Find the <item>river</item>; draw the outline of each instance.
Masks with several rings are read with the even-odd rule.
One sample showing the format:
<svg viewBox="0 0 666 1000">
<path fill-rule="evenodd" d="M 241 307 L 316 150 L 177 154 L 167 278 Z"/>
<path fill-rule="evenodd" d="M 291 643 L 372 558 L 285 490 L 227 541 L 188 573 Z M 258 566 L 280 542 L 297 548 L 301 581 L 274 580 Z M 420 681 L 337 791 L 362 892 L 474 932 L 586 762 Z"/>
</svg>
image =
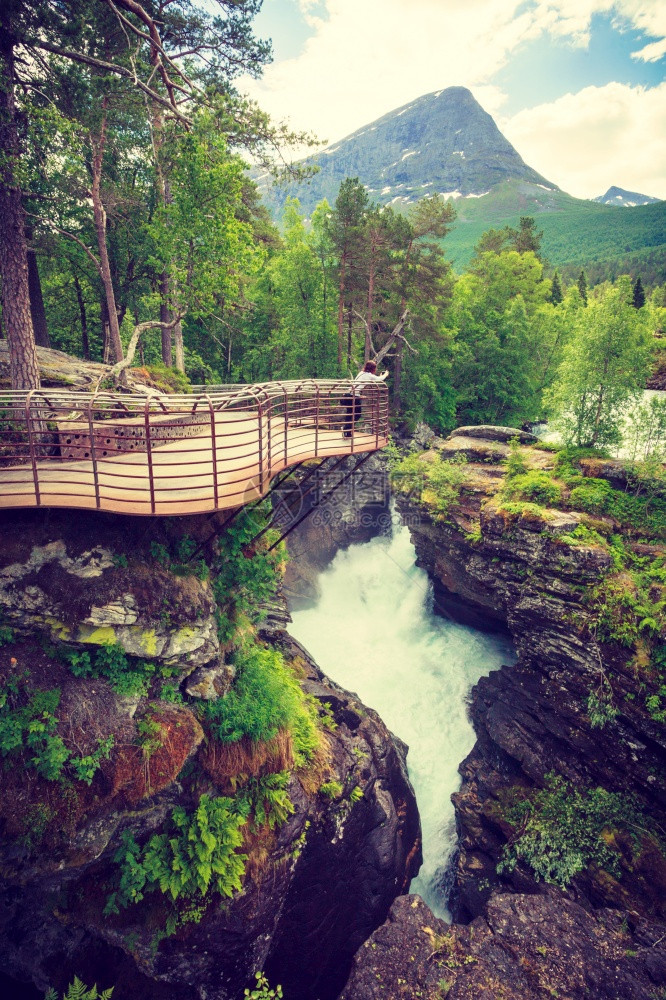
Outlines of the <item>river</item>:
<svg viewBox="0 0 666 1000">
<path fill-rule="evenodd" d="M 412 882 L 411 891 L 419 893 L 438 916 L 448 919 L 446 872 L 456 848 L 454 813 L 449 797 L 461 785 L 457 767 L 474 745 L 474 732 L 467 715 L 467 700 L 471 687 L 482 676 L 516 658 L 508 637 L 487 633 L 433 615 L 431 590 L 426 573 L 415 565 L 415 551 L 407 528 L 394 516 L 391 536 L 381 536 L 338 553 L 329 568 L 320 575 L 321 596 L 314 607 L 294 612 L 290 631 L 334 681 L 359 695 L 363 702 L 375 709 L 393 732 L 409 745 L 408 766 L 418 803 L 422 823 L 424 864 L 417 879 Z"/>
</svg>

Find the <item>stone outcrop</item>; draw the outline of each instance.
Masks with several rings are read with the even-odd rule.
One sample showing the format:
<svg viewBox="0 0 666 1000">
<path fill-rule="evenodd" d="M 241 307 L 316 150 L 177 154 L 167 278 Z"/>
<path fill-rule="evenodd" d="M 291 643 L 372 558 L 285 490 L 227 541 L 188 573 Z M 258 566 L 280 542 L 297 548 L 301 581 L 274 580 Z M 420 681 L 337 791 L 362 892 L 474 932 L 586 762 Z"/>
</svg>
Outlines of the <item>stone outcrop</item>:
<svg viewBox="0 0 666 1000">
<path fill-rule="evenodd" d="M 356 956 L 350 978 L 339 1000 L 411 1000 L 418 997 L 452 1000 L 549 1000 L 555 996 L 569 1000 L 645 1000 L 663 995 L 666 978 L 666 943 L 653 924 L 608 908 L 592 913 L 551 891 L 544 896 L 503 894 L 492 896 L 485 913 L 467 925 L 448 925 L 434 917 L 418 896 L 402 896 L 393 903 L 387 922 L 368 939 Z"/>
<path fill-rule="evenodd" d="M 212 758 L 198 706 L 225 693 L 234 677 L 217 634 L 214 597 L 207 578 L 171 566 L 158 549 L 185 535 L 203 541 L 211 535 L 210 518 L 162 520 L 34 511 L 3 514 L 0 562 L 0 625 L 13 631 L 14 641 L 0 649 L 0 673 L 3 680 L 25 669 L 30 688 L 58 690 L 58 735 L 84 755 L 112 736 L 114 745 L 89 782 L 51 780 L 22 765 L 6 771 L 0 796 L 0 965 L 14 979 L 64 988 L 73 974 L 148 1000 L 236 1000 L 263 967 L 291 996 L 333 998 L 343 985 L 354 951 L 384 919 L 395 896 L 406 890 L 420 863 L 420 830 L 415 801 L 405 767 L 405 747 L 393 738 L 376 714 L 327 679 L 299 646 L 281 631 L 264 632 L 264 639 L 280 650 L 319 709 L 327 728 L 313 767 L 292 773 L 287 788 L 295 810 L 280 827 L 244 833 L 243 849 L 249 858 L 241 890 L 221 905 L 219 896 L 169 936 L 164 930 L 167 911 L 160 892 L 147 893 L 144 901 L 109 915 L 103 910 L 118 870 L 113 859 L 124 831 L 142 843 L 161 828 L 176 805 L 191 811 L 201 794 L 230 795 L 229 774 Z M 83 654 L 110 644 L 167 676 L 180 695 L 176 703 L 164 700 L 157 680 L 145 696 L 119 697 L 102 676 L 76 676 L 56 654 L 63 645 Z M 263 758 L 252 761 L 258 775 L 271 770 L 270 746 Z"/>
</svg>

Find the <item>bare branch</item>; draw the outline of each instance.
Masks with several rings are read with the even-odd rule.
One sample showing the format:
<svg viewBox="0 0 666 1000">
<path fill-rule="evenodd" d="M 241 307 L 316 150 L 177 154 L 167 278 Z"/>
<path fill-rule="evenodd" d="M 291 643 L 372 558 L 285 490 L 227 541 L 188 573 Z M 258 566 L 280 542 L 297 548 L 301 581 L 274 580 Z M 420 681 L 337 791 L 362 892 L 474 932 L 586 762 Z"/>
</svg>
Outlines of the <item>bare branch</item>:
<svg viewBox="0 0 666 1000">
<path fill-rule="evenodd" d="M 146 321 L 135 326 L 127 350 L 125 358 L 115 364 L 109 371 L 108 376 L 113 377 L 117 383 L 126 384 L 125 370 L 132 362 L 140 339 L 144 332 L 153 328 L 171 329 L 183 320 L 186 312 L 181 312 L 169 322 L 157 321 Z"/>
<path fill-rule="evenodd" d="M 407 341 L 402 333 L 409 315 L 409 310 L 405 309 L 403 313 L 391 334 L 387 342 L 374 359 L 378 365 L 393 346 L 396 340 L 402 341 L 412 353 L 418 353 Z"/>
<path fill-rule="evenodd" d="M 35 214 L 26 211 L 26 215 L 36 219 L 41 223 L 77 243 L 84 251 L 94 264 L 100 277 L 103 278 L 102 270 L 100 263 L 90 249 L 77 237 L 73 234 L 59 227 L 49 220 Z"/>
<path fill-rule="evenodd" d="M 44 49 L 62 57 L 98 68 L 128 79 L 157 103 L 165 107 L 180 120 L 185 124 L 192 125 L 192 120 L 183 114 L 167 100 L 137 78 L 126 68 L 76 51 L 61 48 L 41 39 L 30 39 L 27 44 L 33 47 Z"/>
</svg>

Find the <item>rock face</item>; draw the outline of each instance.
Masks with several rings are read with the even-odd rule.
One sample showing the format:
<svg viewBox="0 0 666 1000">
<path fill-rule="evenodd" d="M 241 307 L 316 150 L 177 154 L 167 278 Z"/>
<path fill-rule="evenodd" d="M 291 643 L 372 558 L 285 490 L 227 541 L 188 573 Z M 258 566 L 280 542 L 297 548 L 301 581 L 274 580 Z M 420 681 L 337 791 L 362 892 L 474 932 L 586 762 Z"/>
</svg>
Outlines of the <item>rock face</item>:
<svg viewBox="0 0 666 1000">
<path fill-rule="evenodd" d="M 446 924 L 434 917 L 418 896 L 404 896 L 394 901 L 387 922 L 373 934 L 356 955 L 350 978 L 339 1000 L 370 1000 L 429 997 L 451 1000 L 545 1000 L 556 996 L 572 1000 L 616 1000 L 620 997 L 641 1000 L 662 996 L 666 979 L 666 945 L 652 925 L 636 917 L 627 919 L 616 910 L 604 909 L 592 914 L 571 901 L 550 892 L 544 896 L 501 894 L 491 898 L 485 915 L 464 926 Z"/>
<path fill-rule="evenodd" d="M 99 742 L 113 736 L 113 746 L 89 782 L 52 780 L 22 765 L 6 771 L 0 793 L 0 965 L 14 979 L 63 988 L 74 974 L 139 998 L 234 1000 L 253 982 L 253 971 L 264 968 L 294 997 L 332 999 L 342 986 L 355 949 L 384 919 L 395 896 L 406 890 L 420 863 L 420 830 L 415 801 L 405 768 L 405 747 L 393 739 L 377 715 L 327 679 L 299 646 L 278 630 L 263 637 L 282 653 L 329 727 L 311 772 L 292 772 L 287 789 L 295 810 L 281 826 L 245 833 L 243 847 L 249 858 L 241 889 L 223 904 L 211 902 L 171 934 L 164 934 L 165 905 L 159 891 L 113 915 L 102 912 L 118 870 L 113 858 L 125 832 L 142 842 L 161 830 L 175 806 L 193 810 L 202 795 L 230 795 L 229 781 L 214 758 L 197 705 L 224 695 L 234 678 L 217 634 L 216 606 L 210 583 L 161 559 L 163 549 L 183 535 L 202 541 L 211 535 L 211 520 L 202 517 L 164 521 L 80 513 L 30 511 L 3 514 L 0 589 L 1 625 L 14 631 L 14 640 L 0 649 L 1 682 L 24 670 L 32 689 L 57 689 L 58 711 L 57 735 L 83 754 L 92 753 Z M 149 673 L 166 674 L 177 702 L 165 701 L 157 680 L 144 696 L 120 697 L 103 677 L 77 676 L 56 654 L 63 642 L 78 655 L 109 645 L 141 659 Z M 253 758 L 259 775 L 270 771 L 270 746 L 262 759 Z"/>
<path fill-rule="evenodd" d="M 597 787 L 633 796 L 663 828 L 666 804 L 666 733 L 663 724 L 651 718 L 640 701 L 641 681 L 631 649 L 598 641 L 589 595 L 611 566 L 609 550 L 593 540 L 572 545 L 566 541 L 587 516 L 573 511 L 531 508 L 512 514 L 492 501 L 505 472 L 491 450 L 501 448 L 502 434 L 492 431 L 475 438 L 463 427 L 435 448 L 448 458 L 461 451 L 470 461 L 460 503 L 451 509 L 446 521 L 433 517 L 420 505 L 400 502 L 407 513 L 418 558 L 433 579 L 437 605 L 444 614 L 464 615 L 478 624 L 508 624 L 519 656 L 517 663 L 480 680 L 473 692 L 471 710 L 478 742 L 461 768 L 463 786 L 454 799 L 460 836 L 460 850 L 453 906 L 456 919 L 468 920 L 481 914 L 492 893 L 507 884 L 521 891 L 540 889 L 525 870 L 499 876 L 496 869 L 508 831 L 499 818 L 498 804 L 505 789 L 543 787 L 550 771 L 564 776 L 576 786 Z M 574 895 L 589 905 L 611 905 L 666 919 L 666 859 L 647 857 L 619 881 L 604 872 L 590 871 L 575 881 Z M 603 727 L 593 728 L 588 713 L 587 696 L 611 670 L 617 715 Z M 585 471 L 623 482 L 623 471 L 609 463 L 588 463 Z M 551 454 L 533 452 L 536 468 L 553 463 Z"/>
</svg>

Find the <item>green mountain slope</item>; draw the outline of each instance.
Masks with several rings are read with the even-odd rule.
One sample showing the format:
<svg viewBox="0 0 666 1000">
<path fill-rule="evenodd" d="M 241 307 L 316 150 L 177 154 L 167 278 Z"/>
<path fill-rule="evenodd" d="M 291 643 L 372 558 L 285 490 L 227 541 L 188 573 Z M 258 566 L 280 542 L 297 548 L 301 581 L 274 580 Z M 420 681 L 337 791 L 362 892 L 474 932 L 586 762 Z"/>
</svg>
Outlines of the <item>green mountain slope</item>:
<svg viewBox="0 0 666 1000">
<path fill-rule="evenodd" d="M 521 215 L 533 215 L 543 233 L 543 254 L 552 265 L 585 265 L 592 261 L 615 259 L 634 252 L 666 245 L 666 202 L 622 209 L 572 197 L 560 191 L 545 191 L 538 185 L 512 180 L 503 183 L 484 197 L 476 199 L 457 199 L 454 203 L 458 216 L 454 229 L 444 241 L 447 255 L 457 270 L 463 269 L 471 258 L 475 244 L 488 228 L 517 227 Z"/>
</svg>

